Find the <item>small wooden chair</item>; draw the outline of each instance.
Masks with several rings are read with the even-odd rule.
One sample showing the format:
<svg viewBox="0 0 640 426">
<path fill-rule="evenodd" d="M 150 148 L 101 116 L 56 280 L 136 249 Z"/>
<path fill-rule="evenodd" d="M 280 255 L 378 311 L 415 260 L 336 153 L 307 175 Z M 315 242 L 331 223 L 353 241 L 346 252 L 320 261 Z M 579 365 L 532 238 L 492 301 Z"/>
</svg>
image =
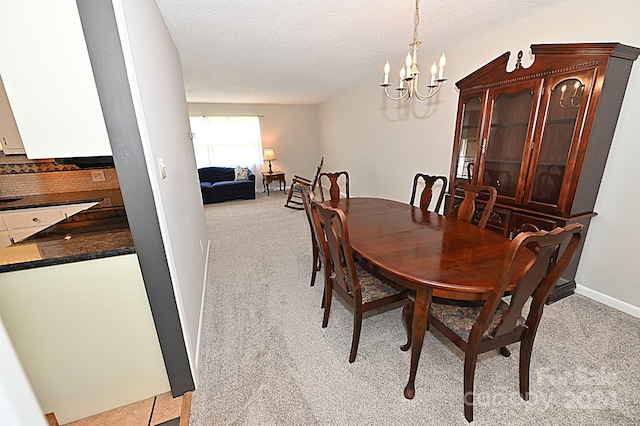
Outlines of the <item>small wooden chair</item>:
<svg viewBox="0 0 640 426">
<path fill-rule="evenodd" d="M 519 376 L 521 397 L 527 401 L 529 397 L 529 375 L 531 355 L 535 337 L 545 304 L 552 289 L 573 258 L 584 234 L 584 225 L 575 223 L 563 228 L 556 228 L 552 231 L 524 232 L 517 235 L 511 243 L 492 292 L 484 303 L 465 302 L 442 299 L 434 299 L 430 306 L 428 322 L 461 349 L 465 352 L 464 365 L 464 416 L 470 423 L 473 419 L 473 387 L 478 354 L 520 342 Z M 503 297 L 512 279 L 516 265 L 526 263 L 526 266 L 520 275 L 510 298 Z M 526 320 L 523 316 L 524 305 L 530 297 L 531 303 Z M 561 254 L 557 261 L 549 268 L 551 258 L 560 250 Z M 406 351 L 412 343 L 409 335 L 408 343 L 401 348 Z M 409 296 L 410 304 L 413 298 Z"/>
<path fill-rule="evenodd" d="M 485 193 L 489 196 L 481 216 L 476 225 L 481 228 L 485 228 L 488 222 L 497 198 L 497 192 L 495 188 L 491 186 L 482 186 L 456 181 L 452 186 L 450 192 L 451 198 L 448 204 L 447 216 L 473 224 L 478 214 L 476 211 L 476 200 L 481 193 Z M 453 201 L 458 187 L 464 191 L 464 197 L 462 203 L 456 206 Z"/>
<path fill-rule="evenodd" d="M 417 190 L 419 180 L 421 177 L 425 185 L 420 196 L 419 202 L 419 206 L 422 211 L 426 213 L 431 202 L 433 194 L 433 188 L 435 183 L 440 180 L 442 184 L 435 208 L 434 212 L 439 213 L 446 189 L 447 189 L 447 178 L 444 176 L 434 176 L 418 173 L 414 176 L 412 193 L 409 204 L 413 206 Z"/>
<path fill-rule="evenodd" d="M 328 257 L 328 250 L 324 236 L 319 234 L 322 232 L 319 223 L 316 223 L 317 218 L 315 218 L 311 209 L 311 201 L 316 199 L 309 187 L 302 187 L 302 200 L 309 224 L 311 233 L 313 260 L 311 280 L 310 286 L 314 286 L 317 271 L 321 271 L 322 265 L 325 265 L 325 287 L 329 276 L 331 268 L 326 266 Z"/>
<path fill-rule="evenodd" d="M 346 216 L 342 210 L 329 207 L 313 199 L 311 202 L 313 215 L 317 218 L 326 241 L 329 257 L 325 266 L 331 264 L 332 271 L 325 287 L 323 328 L 327 326 L 331 308 L 332 294 L 334 290 L 351 306 L 354 315 L 353 334 L 349 362 L 355 362 L 360 336 L 363 313 L 379 307 L 397 302 L 405 298 L 406 293 L 404 289 L 381 277 L 374 275 L 365 269 L 361 264 L 354 261 L 350 242 Z"/>
<path fill-rule="evenodd" d="M 320 174 L 320 187 L 321 201 L 325 202 L 323 182 L 323 177 L 326 177 L 329 181 L 330 184 L 329 193 L 330 200 L 339 200 L 341 193 L 340 186 L 338 180 L 343 176 L 345 177 L 341 179 L 345 184 L 345 190 L 346 198 L 350 198 L 349 181 L 349 175 L 347 171 L 342 171 L 338 172 L 328 172 Z"/>
<path fill-rule="evenodd" d="M 301 193 L 302 188 L 306 187 L 310 188 L 312 192 L 315 190 L 324 161 L 324 156 L 322 156 L 320 162 L 312 179 L 308 179 L 297 175 L 293 176 L 285 204 L 284 206 L 292 209 L 303 210 L 302 191 Z"/>
</svg>

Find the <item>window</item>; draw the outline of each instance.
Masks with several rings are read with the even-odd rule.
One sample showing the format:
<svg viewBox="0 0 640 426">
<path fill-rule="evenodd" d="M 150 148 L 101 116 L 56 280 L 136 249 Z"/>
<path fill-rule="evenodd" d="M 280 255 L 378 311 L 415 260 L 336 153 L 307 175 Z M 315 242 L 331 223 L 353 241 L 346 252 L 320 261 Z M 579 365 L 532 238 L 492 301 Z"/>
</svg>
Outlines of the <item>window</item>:
<svg viewBox="0 0 640 426">
<path fill-rule="evenodd" d="M 191 130 L 194 135 L 193 140 L 196 163 L 198 168 L 213 166 L 224 167 L 233 167 L 240 166 L 252 168 L 257 165 L 262 166 L 262 148 L 259 117 L 255 116 L 210 116 L 208 117 L 190 117 Z"/>
</svg>

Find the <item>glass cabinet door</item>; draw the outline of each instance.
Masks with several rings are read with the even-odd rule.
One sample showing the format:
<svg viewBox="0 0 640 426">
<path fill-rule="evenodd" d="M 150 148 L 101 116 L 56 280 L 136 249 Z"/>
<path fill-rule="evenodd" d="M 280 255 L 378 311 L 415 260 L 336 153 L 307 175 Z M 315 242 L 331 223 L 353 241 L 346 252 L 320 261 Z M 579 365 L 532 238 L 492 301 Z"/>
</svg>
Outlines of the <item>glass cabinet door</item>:
<svg viewBox="0 0 640 426">
<path fill-rule="evenodd" d="M 460 127 L 458 130 L 457 151 L 457 155 L 454 161 L 456 165 L 455 174 L 455 179 L 465 182 L 471 182 L 474 175 L 474 168 L 476 165 L 476 157 L 478 152 L 481 128 L 482 110 L 482 97 L 483 93 L 469 95 L 466 100 L 463 100 Z"/>
<path fill-rule="evenodd" d="M 520 192 L 524 190 L 524 180 L 526 176 L 526 166 L 522 163 L 529 158 L 525 156 L 527 143 L 530 134 L 533 130 L 530 126 L 536 91 L 538 86 L 534 83 L 521 85 L 490 94 L 492 100 L 490 120 L 488 135 L 483 143 L 482 150 L 484 158 L 479 184 L 494 186 L 498 192 L 498 196 L 515 200 Z"/>
<path fill-rule="evenodd" d="M 590 77 L 589 71 L 570 77 L 557 77 L 547 82 L 545 96 L 546 118 L 539 133 L 540 142 L 536 146 L 531 166 L 532 174 L 528 184 L 527 193 L 527 201 L 531 203 L 542 204 L 553 208 L 559 205 L 563 183 L 567 176 L 567 169 L 571 155 L 570 151 L 580 125 L 580 118 L 587 102 Z"/>
</svg>

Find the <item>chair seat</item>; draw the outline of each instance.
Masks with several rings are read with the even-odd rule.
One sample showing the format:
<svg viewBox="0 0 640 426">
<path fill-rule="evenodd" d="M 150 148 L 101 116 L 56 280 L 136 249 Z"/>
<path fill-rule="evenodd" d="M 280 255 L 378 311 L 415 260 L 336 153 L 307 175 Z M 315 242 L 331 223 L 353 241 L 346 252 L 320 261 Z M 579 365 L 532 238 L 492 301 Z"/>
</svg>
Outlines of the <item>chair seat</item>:
<svg viewBox="0 0 640 426">
<path fill-rule="evenodd" d="M 453 300 L 443 300 L 443 302 L 435 301 L 431 302 L 430 315 L 439 321 L 444 325 L 455 333 L 467 343 L 472 328 L 484 306 L 484 303 L 459 301 Z M 487 330 L 483 335 L 483 338 L 488 338 L 498 325 L 504 313 L 509 308 L 509 304 L 501 300 Z M 521 317 L 516 322 L 517 327 L 521 326 L 525 323 L 525 319 Z"/>
<path fill-rule="evenodd" d="M 404 289 L 396 286 L 392 283 L 390 281 L 384 280 L 374 275 L 356 262 L 356 270 L 361 288 L 362 296 L 362 303 L 368 303 L 388 297 L 400 294 L 404 291 Z"/>
</svg>

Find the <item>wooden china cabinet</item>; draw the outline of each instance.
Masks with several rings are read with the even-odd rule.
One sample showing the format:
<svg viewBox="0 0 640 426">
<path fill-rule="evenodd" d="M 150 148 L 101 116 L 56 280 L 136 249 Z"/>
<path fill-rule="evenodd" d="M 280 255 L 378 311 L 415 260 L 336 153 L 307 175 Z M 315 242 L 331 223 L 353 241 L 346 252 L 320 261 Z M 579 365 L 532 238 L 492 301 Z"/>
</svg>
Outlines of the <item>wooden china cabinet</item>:
<svg viewBox="0 0 640 426">
<path fill-rule="evenodd" d="M 639 55 L 640 49 L 616 43 L 587 43 L 583 44 L 535 44 L 530 47 L 536 61 L 527 69 L 521 65 L 522 52 L 519 52 L 515 70 L 506 71 L 510 53 L 506 53 L 456 83 L 460 91 L 450 179 L 496 187 L 498 198 L 487 228 L 511 238 L 519 232 L 543 229 L 548 230 L 576 222 L 588 225 L 595 213 L 593 209 L 633 62 Z M 550 295 L 549 303 L 573 293 L 580 251 Z M 452 201 L 457 204 L 462 200 L 458 194 Z"/>
</svg>

